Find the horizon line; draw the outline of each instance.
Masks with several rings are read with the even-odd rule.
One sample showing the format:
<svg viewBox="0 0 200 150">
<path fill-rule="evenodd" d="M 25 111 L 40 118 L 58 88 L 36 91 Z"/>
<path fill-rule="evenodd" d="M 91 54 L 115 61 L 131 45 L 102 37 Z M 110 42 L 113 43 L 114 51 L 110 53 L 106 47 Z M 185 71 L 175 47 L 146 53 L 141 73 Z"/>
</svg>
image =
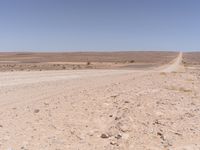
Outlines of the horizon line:
<svg viewBox="0 0 200 150">
<path fill-rule="evenodd" d="M 7 51 L 3 50 L 0 50 L 0 53 L 69 53 L 67 52 L 71 53 L 86 52 L 200 52 L 200 50 L 5 50 Z"/>
</svg>

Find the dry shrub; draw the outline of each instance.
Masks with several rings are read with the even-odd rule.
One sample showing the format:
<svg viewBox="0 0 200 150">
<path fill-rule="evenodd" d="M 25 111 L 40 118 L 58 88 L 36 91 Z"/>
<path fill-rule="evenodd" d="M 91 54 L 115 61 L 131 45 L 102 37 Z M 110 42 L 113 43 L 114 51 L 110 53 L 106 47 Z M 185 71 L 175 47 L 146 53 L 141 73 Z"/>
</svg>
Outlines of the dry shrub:
<svg viewBox="0 0 200 150">
<path fill-rule="evenodd" d="M 183 64 L 187 64 L 186 61 L 182 61 Z"/>
<path fill-rule="evenodd" d="M 183 88 L 182 86 L 180 89 L 179 87 L 179 91 L 184 92 L 192 92 L 192 90 Z"/>
<path fill-rule="evenodd" d="M 136 61 L 134 60 L 130 60 L 129 63 L 134 63 Z"/>
<path fill-rule="evenodd" d="M 86 64 L 89 65 L 92 63 L 89 61 L 88 60 Z"/>
<path fill-rule="evenodd" d="M 171 90 L 182 92 L 192 92 L 192 90 L 184 88 L 185 87 L 178 87 L 173 86 L 169 87 L 166 87 L 166 89 Z"/>
</svg>

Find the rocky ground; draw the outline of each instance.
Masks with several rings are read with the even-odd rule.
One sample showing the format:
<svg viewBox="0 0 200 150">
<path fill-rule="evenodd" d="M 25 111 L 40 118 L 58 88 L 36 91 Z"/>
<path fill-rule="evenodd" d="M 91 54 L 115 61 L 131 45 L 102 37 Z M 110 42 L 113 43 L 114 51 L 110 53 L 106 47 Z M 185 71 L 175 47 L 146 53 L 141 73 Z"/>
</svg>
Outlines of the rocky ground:
<svg viewBox="0 0 200 150">
<path fill-rule="evenodd" d="M 68 149 L 73 150 L 87 150 L 91 149 L 104 150 L 130 150 L 154 150 L 159 149 L 168 150 L 191 150 L 200 149 L 200 131 L 199 127 L 200 121 L 200 106 L 199 102 L 200 98 L 200 71 L 197 67 L 187 68 L 183 71 L 176 71 L 177 67 L 170 67 L 174 69 L 170 71 L 156 70 L 149 71 L 119 70 L 82 70 L 60 71 L 43 71 L 39 72 L 35 71 L 27 72 L 5 72 L 0 74 L 0 119 L 0 149 L 4 150 L 64 150 Z M 171 65 L 181 63 L 179 58 Z"/>
</svg>

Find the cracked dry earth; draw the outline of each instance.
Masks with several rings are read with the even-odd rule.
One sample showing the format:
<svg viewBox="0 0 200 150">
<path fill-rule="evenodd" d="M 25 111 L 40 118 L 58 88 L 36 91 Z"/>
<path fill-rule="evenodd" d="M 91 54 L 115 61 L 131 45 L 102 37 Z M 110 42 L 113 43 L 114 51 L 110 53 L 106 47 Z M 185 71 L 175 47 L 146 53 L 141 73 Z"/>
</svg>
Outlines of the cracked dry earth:
<svg viewBox="0 0 200 150">
<path fill-rule="evenodd" d="M 200 149 L 200 91 L 200 71 L 187 69 L 182 73 L 167 73 L 124 70 L 93 70 L 71 71 L 54 71 L 32 72 L 9 72 L 0 74 L 0 138 L 0 150 L 69 150 L 131 150 L 171 150 Z"/>
</svg>

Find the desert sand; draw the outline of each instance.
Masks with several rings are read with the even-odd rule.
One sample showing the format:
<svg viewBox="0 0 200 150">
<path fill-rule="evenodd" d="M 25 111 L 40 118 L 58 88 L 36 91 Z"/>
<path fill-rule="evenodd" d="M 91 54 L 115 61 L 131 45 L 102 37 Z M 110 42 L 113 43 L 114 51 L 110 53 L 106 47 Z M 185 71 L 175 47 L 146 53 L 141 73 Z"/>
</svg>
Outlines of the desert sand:
<svg viewBox="0 0 200 150">
<path fill-rule="evenodd" d="M 143 68 L 138 70 L 130 69 L 103 69 L 95 70 L 91 69 L 83 70 L 19 71 L 10 72 L 10 71 L 0 73 L 0 135 L 0 149 L 3 150 L 118 150 L 187 150 L 200 149 L 200 131 L 199 127 L 200 121 L 200 110 L 199 106 L 200 94 L 200 72 L 198 66 L 192 66 L 192 68 L 183 64 L 182 55 L 180 52 L 175 59 L 168 63 L 148 69 Z"/>
</svg>

